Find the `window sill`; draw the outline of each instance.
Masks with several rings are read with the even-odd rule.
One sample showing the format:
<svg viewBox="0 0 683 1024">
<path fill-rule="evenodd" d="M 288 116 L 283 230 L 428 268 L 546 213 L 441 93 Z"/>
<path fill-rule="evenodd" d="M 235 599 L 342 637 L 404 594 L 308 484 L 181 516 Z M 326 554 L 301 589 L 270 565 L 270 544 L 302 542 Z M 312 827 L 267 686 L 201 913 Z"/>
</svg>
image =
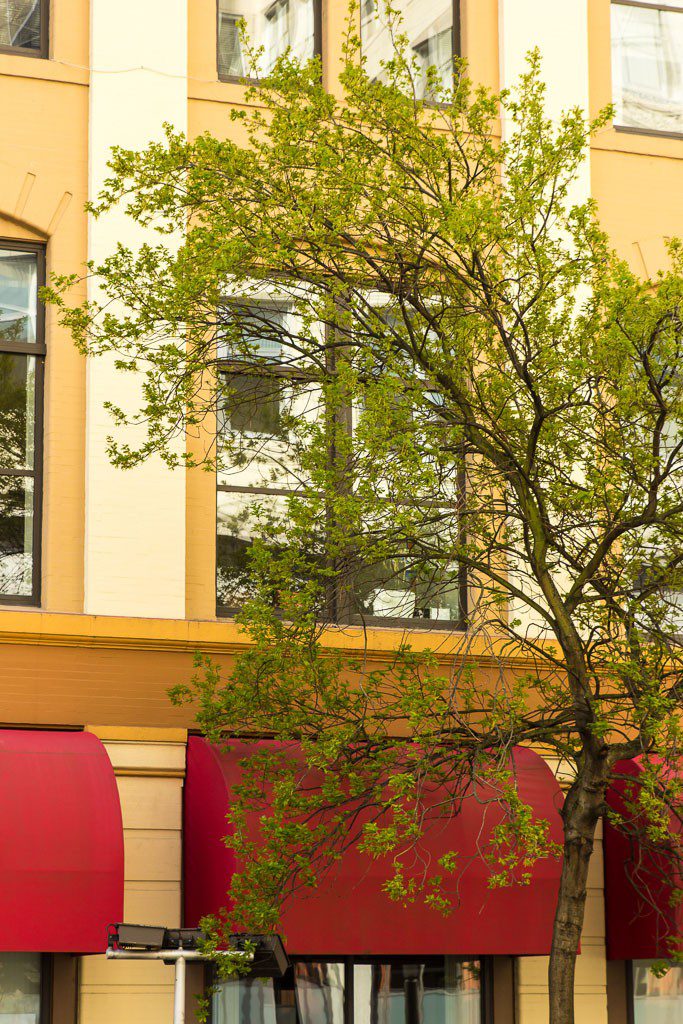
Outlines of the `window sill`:
<svg viewBox="0 0 683 1024">
<path fill-rule="evenodd" d="M 33 59 L 49 60 L 49 56 L 48 53 L 42 50 L 35 50 L 31 48 L 13 47 L 0 45 L 0 54 L 9 55 L 17 57 L 27 57 Z"/>
<path fill-rule="evenodd" d="M 613 127 L 616 133 L 658 138 L 679 139 L 683 139 L 683 132 L 668 132 L 668 131 L 613 124 Z"/>
<path fill-rule="evenodd" d="M 400 631 L 404 633 L 414 631 L 422 633 L 429 632 L 437 632 L 449 635 L 457 633 L 464 635 L 467 631 L 467 626 L 462 621 L 415 618 L 390 618 L 354 616 L 347 621 L 329 622 L 324 624 L 324 628 L 339 631 L 347 629 L 367 631 L 383 630 L 394 633 Z M 216 618 L 222 621 L 233 620 L 238 613 L 238 609 L 233 607 L 216 606 Z"/>
</svg>

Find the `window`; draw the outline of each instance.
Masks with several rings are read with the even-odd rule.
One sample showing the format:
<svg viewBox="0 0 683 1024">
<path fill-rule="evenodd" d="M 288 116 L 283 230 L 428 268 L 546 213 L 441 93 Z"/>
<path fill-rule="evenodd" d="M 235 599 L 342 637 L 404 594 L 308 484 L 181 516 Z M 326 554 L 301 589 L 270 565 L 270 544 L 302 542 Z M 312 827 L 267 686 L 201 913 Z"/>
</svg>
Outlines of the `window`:
<svg viewBox="0 0 683 1024">
<path fill-rule="evenodd" d="M 461 960 L 450 957 L 431 957 L 421 961 L 392 958 L 359 959 L 343 958 L 336 962 L 296 960 L 282 979 L 264 981 L 245 978 L 220 982 L 213 998 L 213 1024 L 483 1024 L 486 996 L 485 973 L 479 960 Z"/>
<path fill-rule="evenodd" d="M 660 978 L 656 977 L 651 970 L 654 961 L 636 960 L 631 963 L 631 988 L 633 1019 L 633 1024 L 679 1024 L 683 1019 L 683 965 L 673 965 L 666 975 Z"/>
<path fill-rule="evenodd" d="M 0 0 L 0 52 L 9 51 L 31 56 L 48 57 L 47 19 L 48 15 L 48 0 Z"/>
<path fill-rule="evenodd" d="M 427 67 L 436 67 L 441 85 L 447 89 L 453 85 L 453 58 L 459 49 L 458 26 L 458 2 L 453 0 L 434 0 L 430 3 L 422 3 L 418 0 L 401 0 L 396 5 L 402 16 L 401 31 L 407 35 L 410 48 L 406 56 L 416 58 L 422 73 L 417 86 L 418 98 L 427 98 Z M 367 71 L 370 77 L 381 80 L 386 77 L 381 64 L 394 56 L 391 28 L 387 23 L 385 11 L 385 0 L 361 0 L 361 43 Z"/>
<path fill-rule="evenodd" d="M 272 71 L 277 58 L 289 50 L 294 58 L 305 61 L 320 53 L 320 0 L 218 0 L 218 77 L 222 80 L 234 80 L 249 77 L 262 77 Z M 240 30 L 242 22 L 250 45 L 257 52 L 255 56 L 256 66 L 252 67 L 243 45 Z"/>
<path fill-rule="evenodd" d="M 220 316 L 225 330 L 218 349 L 222 367 L 218 417 L 217 536 L 217 614 L 230 616 L 249 598 L 252 579 L 251 555 L 256 535 L 279 554 L 291 550 L 282 546 L 288 499 L 310 488 L 299 467 L 292 423 L 321 422 L 320 389 L 306 377 L 296 348 L 303 326 L 285 303 L 233 301 L 226 303 Z M 348 553 L 335 555 L 335 584 L 326 588 L 324 616 L 333 620 L 423 626 L 464 627 L 466 596 L 466 576 L 455 555 L 462 539 L 458 512 L 464 481 L 449 463 L 446 480 L 438 481 L 439 502 L 417 489 L 411 502 L 393 497 L 391 479 L 382 472 L 376 480 L 363 482 L 370 513 L 350 539 Z M 293 564 L 289 578 L 304 585 L 312 567 L 326 564 L 325 525 L 329 509 L 320 510 L 298 541 L 302 564 Z M 416 432 L 430 422 L 430 412 L 412 406 L 415 399 L 428 409 L 438 407 L 440 397 L 419 385 L 404 401 L 398 393 L 394 433 L 406 429 L 405 418 Z M 342 416 L 344 430 L 351 432 L 361 452 L 364 406 Z M 425 451 L 420 473 L 428 488 L 439 479 Z M 379 300 L 368 305 L 369 316 L 389 322 L 390 315 Z"/>
<path fill-rule="evenodd" d="M 43 973 L 40 953 L 5 952 L 0 954 L 0 1021 L 4 1024 L 40 1024 L 43 989 Z"/>
<path fill-rule="evenodd" d="M 317 416 L 319 401 L 316 392 L 298 372 L 296 353 L 285 343 L 288 335 L 294 339 L 299 328 L 296 318 L 286 303 L 267 300 L 257 303 L 227 301 L 221 312 L 226 337 L 239 340 L 239 352 L 233 351 L 229 341 L 219 341 L 219 355 L 222 365 L 218 416 L 217 533 L 217 613 L 231 615 L 249 597 L 250 553 L 255 535 L 266 533 L 273 550 L 281 550 L 278 523 L 285 515 L 287 497 L 305 485 L 298 471 L 291 433 L 287 427 L 288 417 L 304 420 Z M 260 368 L 268 362 L 268 374 Z"/>
<path fill-rule="evenodd" d="M 616 107 L 615 124 L 619 127 L 645 131 L 683 134 L 683 0 L 670 0 L 663 4 L 635 3 L 631 0 L 612 3 L 612 60 L 613 94 Z"/>
<path fill-rule="evenodd" d="M 0 242 L 0 602 L 37 604 L 40 596 L 40 559 L 43 366 L 45 353 L 44 336 L 44 314 L 37 297 L 38 288 L 44 282 L 44 253 L 40 247 L 26 244 Z"/>
</svg>

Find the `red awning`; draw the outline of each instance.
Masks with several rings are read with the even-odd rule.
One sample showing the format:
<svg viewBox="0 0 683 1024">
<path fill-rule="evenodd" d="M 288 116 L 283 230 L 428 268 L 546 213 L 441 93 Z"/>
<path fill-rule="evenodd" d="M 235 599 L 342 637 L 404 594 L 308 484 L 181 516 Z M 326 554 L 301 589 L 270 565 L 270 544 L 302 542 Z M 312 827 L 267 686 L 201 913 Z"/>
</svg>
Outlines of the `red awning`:
<svg viewBox="0 0 683 1024">
<path fill-rule="evenodd" d="M 670 941 L 680 942 L 683 935 L 683 905 L 671 906 L 671 898 L 676 888 L 683 888 L 683 880 L 672 877 L 670 865 L 665 853 L 643 848 L 633 836 L 629 836 L 605 820 L 604 848 L 607 949 L 608 958 L 621 960 L 666 958 L 671 954 Z M 642 772 L 638 759 L 619 762 L 615 767 L 615 772 L 630 779 L 617 779 L 607 792 L 607 804 L 624 818 L 627 824 L 635 824 L 632 811 L 627 808 L 625 798 L 632 804 L 635 794 L 633 788 Z M 672 812 L 670 825 L 671 831 L 680 833 L 681 823 Z"/>
<path fill-rule="evenodd" d="M 123 917 L 123 838 L 120 805 L 114 773 L 106 751 L 95 735 L 82 732 L 0 730 L 0 819 L 3 837 L 0 846 L 0 950 L 89 953 L 105 951 L 107 926 Z"/>
<path fill-rule="evenodd" d="M 387 866 L 351 849 L 311 894 L 293 896 L 285 905 L 282 926 L 288 951 L 295 955 L 507 955 L 548 954 L 561 866 L 553 857 L 536 863 L 531 885 L 493 890 L 488 888 L 489 871 L 476 853 L 476 845 L 501 818 L 500 808 L 490 802 L 486 808 L 473 796 L 465 799 L 458 816 L 442 820 L 423 840 L 422 848 L 435 861 L 448 850 L 458 850 L 466 867 L 462 881 L 460 903 L 448 917 L 418 905 L 405 908 L 389 900 L 379 887 L 390 871 Z M 239 761 L 255 751 L 255 743 L 231 742 L 229 752 L 216 749 L 199 737 L 189 738 L 185 791 L 184 864 L 185 925 L 196 926 L 203 915 L 218 912 L 226 903 L 226 893 L 236 867 L 234 853 L 223 844 L 231 792 L 240 779 Z M 553 839 L 561 843 L 561 792 L 547 764 L 530 749 L 515 748 L 514 761 L 521 799 L 533 808 L 537 817 L 550 820 Z"/>
</svg>

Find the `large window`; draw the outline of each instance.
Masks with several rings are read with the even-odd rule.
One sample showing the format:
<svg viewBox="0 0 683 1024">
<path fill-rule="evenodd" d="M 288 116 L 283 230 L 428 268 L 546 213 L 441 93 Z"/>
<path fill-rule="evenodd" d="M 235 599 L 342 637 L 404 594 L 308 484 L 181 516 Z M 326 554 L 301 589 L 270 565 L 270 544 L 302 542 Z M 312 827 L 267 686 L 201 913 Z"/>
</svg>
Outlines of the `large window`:
<svg viewBox="0 0 683 1024">
<path fill-rule="evenodd" d="M 38 246 L 0 241 L 0 602 L 32 604 L 38 603 L 40 596 L 40 538 L 43 368 L 45 354 L 43 309 L 38 302 L 38 290 L 44 279 L 44 252 Z"/>
<path fill-rule="evenodd" d="M 670 0 L 662 4 L 617 0 L 612 3 L 612 62 L 613 96 L 616 108 L 615 124 L 620 127 L 644 131 L 683 134 L 683 0 Z"/>
<path fill-rule="evenodd" d="M 407 960 L 395 958 L 355 959 L 345 958 L 335 962 L 299 960 L 279 980 L 237 979 L 219 983 L 213 1000 L 213 1024 L 482 1024 L 485 1019 L 486 987 L 482 962 L 478 960 L 465 961 L 449 957 L 431 957 L 424 960 Z"/>
<path fill-rule="evenodd" d="M 276 60 L 287 51 L 296 59 L 304 61 L 320 53 L 320 0 L 218 0 L 218 75 L 221 80 L 238 80 L 244 78 L 265 76 L 272 70 Z M 254 50 L 254 62 L 250 60 L 243 41 L 242 24 L 248 41 L 247 47 Z"/>
<path fill-rule="evenodd" d="M 633 1024 L 681 1024 L 683 1020 L 683 965 L 672 966 L 666 975 L 659 977 L 652 973 L 653 961 L 637 960 L 631 964 Z"/>
<path fill-rule="evenodd" d="M 318 421 L 323 414 L 319 388 L 309 382 L 296 353 L 298 321 L 286 303 L 271 302 L 256 304 L 227 302 L 222 317 L 239 341 L 241 356 L 235 359 L 223 344 L 219 418 L 217 518 L 217 610 L 219 615 L 232 615 L 250 596 L 253 542 L 256 534 L 274 551 L 284 552 L 282 522 L 286 515 L 288 497 L 305 492 L 309 486 L 299 470 L 290 422 Z M 453 556 L 461 541 L 458 508 L 463 483 L 456 472 L 454 479 L 440 488 L 440 502 L 415 492 L 413 501 L 392 500 L 391 485 L 380 473 L 376 482 L 376 495 L 369 500 L 369 514 L 359 529 L 361 552 L 351 536 L 348 556 L 335 555 L 335 582 L 328 587 L 321 614 L 337 621 L 461 628 L 464 622 L 466 586 L 464 572 Z M 307 565 L 326 565 L 325 531 L 321 515 L 298 541 L 304 556 L 300 583 L 304 585 Z M 362 447 L 358 428 L 365 410 L 350 410 L 341 418 L 357 446 Z M 408 411 L 410 422 L 416 424 L 421 412 Z M 298 580 L 296 565 L 289 578 Z M 380 305 L 377 316 L 387 319 Z"/>
<path fill-rule="evenodd" d="M 0 0 L 0 51 L 22 53 L 30 56 L 47 57 L 48 45 L 47 25 L 48 11 L 48 0 Z"/>
<path fill-rule="evenodd" d="M 7 953 L 0 953 L 0 1023 L 5 1024 L 41 1024 L 41 997 L 43 993 L 41 955 L 37 953 Z"/>
<path fill-rule="evenodd" d="M 416 85 L 418 98 L 427 98 L 427 68 L 435 68 L 441 84 L 448 89 L 453 83 L 453 59 L 459 49 L 458 26 L 458 0 L 433 0 L 427 4 L 419 0 L 400 0 L 395 6 L 402 16 L 400 31 L 407 36 L 409 47 L 407 57 L 416 59 L 419 73 Z M 362 0 L 360 7 L 362 50 L 369 76 L 380 80 L 384 78 L 382 64 L 394 56 L 393 29 L 386 16 L 385 0 Z"/>
</svg>

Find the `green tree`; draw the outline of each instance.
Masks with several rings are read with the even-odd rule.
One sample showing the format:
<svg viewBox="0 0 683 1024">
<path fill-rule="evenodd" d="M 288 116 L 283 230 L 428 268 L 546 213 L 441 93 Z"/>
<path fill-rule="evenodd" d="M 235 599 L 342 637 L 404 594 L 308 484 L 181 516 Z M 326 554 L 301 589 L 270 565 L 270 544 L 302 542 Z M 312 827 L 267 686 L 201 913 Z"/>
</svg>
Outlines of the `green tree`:
<svg viewBox="0 0 683 1024">
<path fill-rule="evenodd" d="M 450 90 L 433 74 L 422 103 L 400 35 L 383 82 L 369 80 L 354 32 L 348 34 L 339 98 L 324 90 L 317 60 L 302 67 L 284 56 L 268 80 L 251 89 L 256 106 L 231 113 L 238 142 L 203 135 L 191 142 L 173 132 L 141 152 L 114 150 L 111 177 L 93 212 L 99 216 L 121 203 L 135 222 L 159 230 L 159 242 L 134 252 L 122 246 L 90 271 L 103 298 L 72 309 L 65 299 L 74 277 L 57 279 L 48 293 L 84 353 L 115 352 L 118 367 L 144 381 L 139 410 L 111 409 L 120 430 L 110 443 L 113 462 L 127 468 L 155 453 L 171 465 L 202 463 L 223 473 L 256 474 L 270 495 L 234 501 L 222 585 L 252 643 L 225 678 L 204 658 L 194 682 L 173 697 L 198 703 L 198 720 L 211 738 L 257 733 L 300 743 L 304 768 L 317 772 L 315 787 L 296 758 L 255 756 L 235 812 L 236 845 L 249 862 L 234 884 L 236 919 L 260 927 L 274 924 L 283 895 L 314 880 L 352 844 L 388 860 L 387 896 L 448 911 L 457 885 L 457 851 L 420 878 L 406 867 L 426 828 L 425 792 L 446 785 L 452 814 L 472 780 L 486 784 L 506 813 L 482 855 L 491 863 L 491 884 L 523 884 L 535 858 L 555 853 L 548 829 L 519 799 L 508 757 L 513 744 L 538 744 L 565 762 L 571 780 L 563 810 L 563 865 L 549 968 L 551 1024 L 572 1023 L 575 961 L 583 922 L 588 864 L 608 785 L 621 758 L 644 755 L 645 842 L 665 844 L 672 872 L 681 848 L 666 826 L 671 808 L 680 815 L 681 651 L 677 597 L 683 584 L 683 400 L 680 247 L 671 245 L 673 269 L 654 281 L 640 281 L 612 250 L 591 203 L 571 205 L 571 188 L 592 134 L 606 123 L 608 111 L 592 124 L 575 108 L 553 125 L 545 114 L 539 57 L 534 54 L 516 92 L 495 96 L 472 86 L 461 63 Z M 385 664 L 345 654 L 328 639 L 379 612 L 410 619 Z M 446 621 L 466 629 L 448 672 L 436 655 Z M 482 683 L 470 648 L 478 640 L 498 653 L 499 672 Z M 183 453 L 176 442 L 189 431 L 208 437 L 218 402 L 219 440 Z M 267 784 L 273 791 L 257 845 L 246 825 Z M 430 652 L 411 642 L 411 627 L 433 627 Z M 502 107 L 513 131 L 504 142 L 493 131 Z M 184 233 L 180 247 L 164 243 L 171 230 Z M 506 660 L 512 653 L 527 659 L 524 671 Z M 356 826 L 360 807 L 378 812 Z"/>
</svg>

